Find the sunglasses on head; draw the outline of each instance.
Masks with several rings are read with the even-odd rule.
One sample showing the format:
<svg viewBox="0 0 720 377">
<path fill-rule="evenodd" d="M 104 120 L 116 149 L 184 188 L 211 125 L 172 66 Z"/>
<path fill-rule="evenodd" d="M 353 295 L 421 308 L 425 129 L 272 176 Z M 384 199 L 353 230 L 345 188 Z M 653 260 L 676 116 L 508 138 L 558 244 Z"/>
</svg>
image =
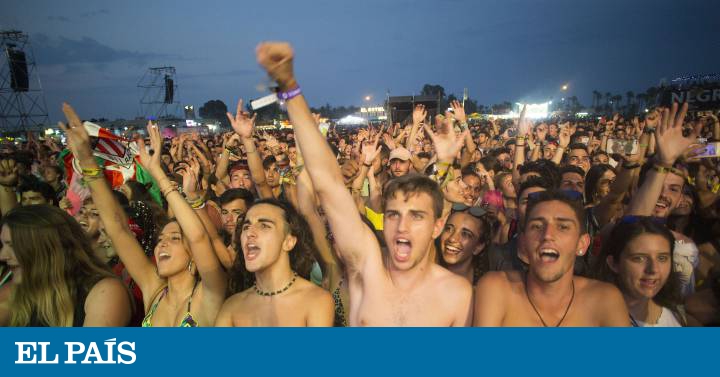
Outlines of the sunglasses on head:
<svg viewBox="0 0 720 377">
<path fill-rule="evenodd" d="M 487 212 L 485 208 L 478 206 L 469 206 L 462 203 L 454 203 L 452 207 L 452 212 L 466 212 L 475 217 L 480 217 L 484 216 Z"/>
<path fill-rule="evenodd" d="M 583 202 L 583 193 L 577 191 L 571 190 L 560 190 L 559 192 L 568 199 L 572 201 L 576 201 Z M 533 200 L 537 200 L 541 198 L 547 191 L 537 191 L 539 192 L 530 193 L 527 197 L 528 201 Z"/>
<path fill-rule="evenodd" d="M 640 220 L 646 219 L 658 225 L 665 225 L 667 219 L 657 217 L 649 216 L 626 215 L 619 220 L 618 224 L 622 224 L 626 225 L 638 223 Z"/>
</svg>

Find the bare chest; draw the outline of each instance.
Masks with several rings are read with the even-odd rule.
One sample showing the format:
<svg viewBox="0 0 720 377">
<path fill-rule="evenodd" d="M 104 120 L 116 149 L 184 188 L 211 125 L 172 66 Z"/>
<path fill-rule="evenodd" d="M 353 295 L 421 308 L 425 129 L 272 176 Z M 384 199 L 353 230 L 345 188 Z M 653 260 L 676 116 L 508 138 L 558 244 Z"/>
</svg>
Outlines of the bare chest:
<svg viewBox="0 0 720 377">
<path fill-rule="evenodd" d="M 232 315 L 232 324 L 236 327 L 303 327 L 307 325 L 307 306 L 295 298 L 279 297 L 264 297 L 250 296 L 238 304 L 237 308 Z"/>
</svg>

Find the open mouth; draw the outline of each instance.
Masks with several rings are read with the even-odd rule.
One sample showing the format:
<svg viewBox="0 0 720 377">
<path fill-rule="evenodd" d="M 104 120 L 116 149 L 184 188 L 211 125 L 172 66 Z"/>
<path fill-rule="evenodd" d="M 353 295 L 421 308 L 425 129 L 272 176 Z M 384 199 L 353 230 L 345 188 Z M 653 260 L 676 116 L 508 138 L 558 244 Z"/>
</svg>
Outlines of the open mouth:
<svg viewBox="0 0 720 377">
<path fill-rule="evenodd" d="M 559 253 L 557 250 L 546 248 L 542 249 L 541 249 L 539 254 L 540 256 L 540 260 L 545 263 L 551 263 L 557 261 L 559 258 Z"/>
<path fill-rule="evenodd" d="M 169 253 L 165 252 L 160 252 L 157 257 L 157 262 L 166 261 L 170 259 L 171 257 Z"/>
<path fill-rule="evenodd" d="M 446 255 L 447 254 L 455 256 L 459 255 L 462 251 L 462 248 L 457 247 L 449 245 L 446 245 L 445 248 Z"/>
<path fill-rule="evenodd" d="M 395 241 L 395 245 L 394 256 L 397 261 L 402 262 L 409 261 L 412 249 L 411 247 L 411 243 L 408 239 L 404 238 L 397 238 Z"/>
<path fill-rule="evenodd" d="M 257 245 L 252 243 L 248 243 L 245 248 L 245 260 L 247 261 L 251 261 L 257 258 L 257 257 L 260 253 L 260 249 Z"/>
<path fill-rule="evenodd" d="M 647 289 L 654 289 L 658 286 L 659 282 L 657 279 L 640 279 L 640 286 Z"/>
<path fill-rule="evenodd" d="M 668 208 L 669 208 L 670 204 L 667 200 L 661 199 L 659 199 L 654 207 L 659 210 L 664 210 Z"/>
</svg>

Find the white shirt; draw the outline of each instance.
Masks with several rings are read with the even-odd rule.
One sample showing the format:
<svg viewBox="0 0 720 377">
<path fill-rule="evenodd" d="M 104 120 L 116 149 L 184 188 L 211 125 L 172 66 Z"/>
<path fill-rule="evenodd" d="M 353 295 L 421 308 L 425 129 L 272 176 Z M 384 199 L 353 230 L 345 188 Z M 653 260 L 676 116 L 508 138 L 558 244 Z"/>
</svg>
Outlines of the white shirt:
<svg viewBox="0 0 720 377">
<path fill-rule="evenodd" d="M 637 325 L 639 327 L 683 327 L 680 323 L 676 318 L 672 311 L 664 307 L 663 306 L 661 314 L 656 324 L 648 324 L 642 321 L 633 318 L 633 325 Z"/>
</svg>

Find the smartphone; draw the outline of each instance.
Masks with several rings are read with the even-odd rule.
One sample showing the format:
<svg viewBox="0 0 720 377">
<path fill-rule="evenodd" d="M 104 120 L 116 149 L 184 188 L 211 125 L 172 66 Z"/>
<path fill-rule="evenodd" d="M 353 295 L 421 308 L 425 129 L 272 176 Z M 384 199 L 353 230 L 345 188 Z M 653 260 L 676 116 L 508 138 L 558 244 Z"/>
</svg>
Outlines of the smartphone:
<svg viewBox="0 0 720 377">
<path fill-rule="evenodd" d="M 705 150 L 706 151 L 701 154 L 694 157 L 695 158 L 713 158 L 720 157 L 720 142 L 712 142 L 704 146 Z"/>
<path fill-rule="evenodd" d="M 607 153 L 613 153 L 629 155 L 633 155 L 638 153 L 639 145 L 637 139 L 628 140 L 624 139 L 612 139 L 608 139 L 607 146 Z"/>
<path fill-rule="evenodd" d="M 586 136 L 584 136 L 579 138 L 579 142 L 585 145 L 588 145 L 590 138 Z"/>
</svg>

